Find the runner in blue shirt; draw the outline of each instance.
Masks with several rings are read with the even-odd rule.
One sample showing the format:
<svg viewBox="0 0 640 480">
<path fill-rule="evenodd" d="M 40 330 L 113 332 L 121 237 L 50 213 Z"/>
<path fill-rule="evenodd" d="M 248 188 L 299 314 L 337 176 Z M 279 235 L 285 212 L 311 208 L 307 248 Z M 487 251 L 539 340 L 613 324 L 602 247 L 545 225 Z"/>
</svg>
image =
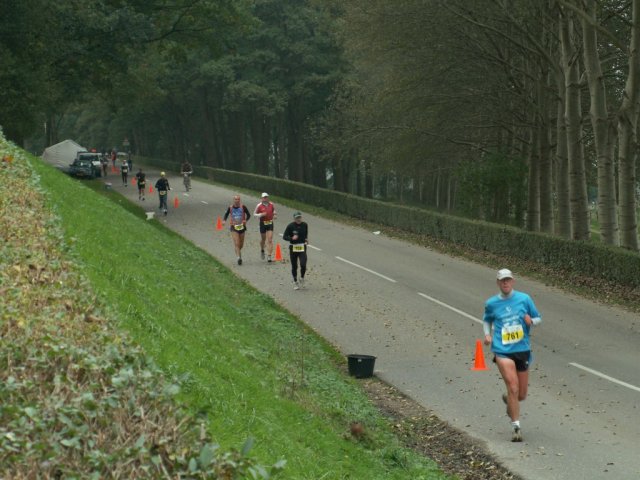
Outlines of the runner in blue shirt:
<svg viewBox="0 0 640 480">
<path fill-rule="evenodd" d="M 244 235 L 247 229 L 246 224 L 249 220 L 251 216 L 248 208 L 241 203 L 240 195 L 235 195 L 233 198 L 233 202 L 227 209 L 224 215 L 225 224 L 228 218 L 229 220 L 231 236 L 234 243 L 234 247 L 237 258 L 237 264 L 242 265 L 241 251 L 244 244 Z"/>
<path fill-rule="evenodd" d="M 507 388 L 507 393 L 501 397 L 507 406 L 507 413 L 510 417 L 513 430 L 512 441 L 517 442 L 523 441 L 519 418 L 520 410 L 520 401 L 524 401 L 527 396 L 529 369 L 531 359 L 530 330 L 532 325 L 537 325 L 541 322 L 541 318 L 530 296 L 525 293 L 513 290 L 515 281 L 512 272 L 507 269 L 500 269 L 497 274 L 497 282 L 500 292 L 486 301 L 483 322 L 483 327 L 486 345 L 491 345 L 491 349 L 494 354 L 494 361 L 497 365 Z"/>
</svg>

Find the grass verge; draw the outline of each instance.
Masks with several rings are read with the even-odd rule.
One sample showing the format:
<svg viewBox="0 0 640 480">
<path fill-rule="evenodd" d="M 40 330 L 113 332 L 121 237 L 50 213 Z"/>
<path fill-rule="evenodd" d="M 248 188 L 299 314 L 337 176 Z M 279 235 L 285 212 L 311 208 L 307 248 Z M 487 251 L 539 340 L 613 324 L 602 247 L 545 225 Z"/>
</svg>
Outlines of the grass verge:
<svg viewBox="0 0 640 480">
<path fill-rule="evenodd" d="M 4 141 L 0 130 L 0 186 L 0 328 L 0 478 L 16 480 L 39 478 L 113 478 L 269 478 L 271 470 L 256 464 L 242 452 L 223 451 L 210 440 L 195 417 L 180 409 L 174 399 L 176 387 L 165 380 L 164 374 L 106 318 L 98 315 L 93 289 L 69 255 L 59 222 L 45 207 L 46 199 L 22 152 Z M 271 473 L 279 471 L 279 464 Z"/>
<path fill-rule="evenodd" d="M 198 248 L 162 227 L 157 221 L 145 222 L 137 215 L 35 160 L 34 165 L 49 196 L 49 203 L 59 219 L 71 252 L 98 296 L 96 310 L 99 315 L 117 320 L 159 365 L 165 372 L 178 378 L 181 386 L 180 400 L 194 414 L 205 420 L 213 438 L 225 448 L 241 445 L 249 436 L 257 439 L 252 453 L 259 462 L 272 463 L 284 457 L 288 463 L 281 477 L 296 479 L 434 479 L 445 478 L 434 463 L 404 448 L 355 382 L 337 367 L 337 354 L 312 332 L 268 297 L 255 291 Z M 352 433 L 351 426 L 355 421 L 363 426 Z"/>
</svg>

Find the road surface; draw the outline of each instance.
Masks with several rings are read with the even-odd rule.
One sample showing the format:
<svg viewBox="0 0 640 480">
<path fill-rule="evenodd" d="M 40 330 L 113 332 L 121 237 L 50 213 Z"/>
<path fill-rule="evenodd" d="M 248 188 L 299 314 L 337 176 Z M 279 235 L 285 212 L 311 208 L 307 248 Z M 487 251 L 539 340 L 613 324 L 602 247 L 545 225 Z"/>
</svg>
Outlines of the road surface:
<svg viewBox="0 0 640 480">
<path fill-rule="evenodd" d="M 191 192 L 185 193 L 180 176 L 168 176 L 171 184 L 169 216 L 159 218 L 170 228 L 194 242 L 254 286 L 294 313 L 344 353 L 376 355 L 376 374 L 454 426 L 482 441 L 509 469 L 529 480 L 640 479 L 640 320 L 637 315 L 582 299 L 516 274 L 516 288 L 531 294 L 544 319 L 533 331 L 534 364 L 531 369 L 529 395 L 521 414 L 524 443 L 510 443 L 510 424 L 500 397 L 505 388 L 496 368 L 484 351 L 490 371 L 473 371 L 476 339 L 483 339 L 481 321 L 485 299 L 496 293 L 495 270 L 510 265 L 495 265 L 491 269 L 384 236 L 384 226 L 379 234 L 305 214 L 310 241 L 307 289 L 296 291 L 292 288 L 289 262 L 268 264 L 260 259 L 258 225 L 256 217 L 248 223 L 242 266 L 238 266 L 228 231 L 216 231 L 215 223 L 229 205 L 235 191 L 194 180 Z M 292 218 L 292 210 L 277 204 L 278 217 L 275 222 L 274 242 L 280 242 L 286 259 L 288 255 L 281 234 Z M 113 188 L 138 203 L 136 186 L 122 187 L 118 175 L 109 175 Z M 159 214 L 157 195 L 147 193 L 146 210 Z M 252 213 L 259 199 L 242 195 L 242 200 Z M 147 185 L 155 183 L 159 172 L 149 170 Z M 179 199 L 179 208 L 172 208 L 175 196 Z"/>
</svg>

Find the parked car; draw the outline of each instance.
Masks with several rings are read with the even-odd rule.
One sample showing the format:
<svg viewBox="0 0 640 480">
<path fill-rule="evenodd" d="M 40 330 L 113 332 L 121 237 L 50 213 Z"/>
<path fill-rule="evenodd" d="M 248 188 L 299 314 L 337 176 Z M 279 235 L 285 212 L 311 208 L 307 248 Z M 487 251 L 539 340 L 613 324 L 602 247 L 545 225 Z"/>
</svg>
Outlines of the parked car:
<svg viewBox="0 0 640 480">
<path fill-rule="evenodd" d="M 87 159 L 77 159 L 71 164 L 70 163 L 69 174 L 72 176 L 83 178 L 87 178 L 91 179 L 96 176 L 95 168 L 91 160 Z"/>
<path fill-rule="evenodd" d="M 79 151 L 76 156 L 76 160 L 85 160 L 89 161 L 92 165 L 93 169 L 93 177 L 101 177 L 102 175 L 101 154 L 96 152 Z"/>
</svg>

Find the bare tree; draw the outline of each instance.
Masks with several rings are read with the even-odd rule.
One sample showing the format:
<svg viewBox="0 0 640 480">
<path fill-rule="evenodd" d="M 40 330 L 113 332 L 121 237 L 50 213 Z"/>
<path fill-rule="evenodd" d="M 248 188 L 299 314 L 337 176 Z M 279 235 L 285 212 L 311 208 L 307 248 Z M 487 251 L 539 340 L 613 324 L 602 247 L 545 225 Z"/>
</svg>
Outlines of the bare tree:
<svg viewBox="0 0 640 480">
<path fill-rule="evenodd" d="M 579 61 L 580 57 L 575 45 L 574 24 L 574 12 L 559 8 L 560 37 L 562 56 L 562 66 L 565 73 L 565 118 L 567 138 L 567 149 L 569 164 L 571 219 L 572 227 L 572 237 L 576 240 L 587 240 L 590 236 L 588 202 L 586 184 L 586 177 L 582 139 L 581 102 Z"/>
</svg>

